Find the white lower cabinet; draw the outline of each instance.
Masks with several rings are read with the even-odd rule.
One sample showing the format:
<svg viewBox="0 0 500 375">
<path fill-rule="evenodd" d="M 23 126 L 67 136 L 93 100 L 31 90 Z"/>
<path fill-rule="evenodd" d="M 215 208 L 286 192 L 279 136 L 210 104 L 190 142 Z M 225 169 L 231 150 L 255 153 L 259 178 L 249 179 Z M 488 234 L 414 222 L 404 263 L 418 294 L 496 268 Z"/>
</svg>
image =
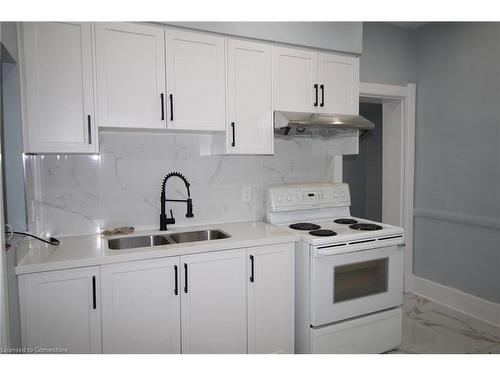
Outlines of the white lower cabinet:
<svg viewBox="0 0 500 375">
<path fill-rule="evenodd" d="M 19 279 L 22 335 L 23 347 L 39 352 L 101 353 L 101 319 L 99 285 L 99 267 L 85 267 L 81 268 L 21 275 Z"/>
<path fill-rule="evenodd" d="M 180 296 L 178 284 L 179 257 L 174 257 L 105 265 L 101 267 L 102 321 L 103 353 L 180 353 Z"/>
<path fill-rule="evenodd" d="M 248 249 L 249 264 L 248 269 L 248 291 L 247 295 L 248 317 L 248 353 L 294 353 L 294 276 L 294 261 L 293 244 L 279 244 Z"/>
<path fill-rule="evenodd" d="M 24 347 L 57 348 L 67 349 L 73 353 L 293 353 L 293 243 L 135 261 L 91 267 L 19 275 L 23 343 Z"/>
<path fill-rule="evenodd" d="M 181 308 L 182 336 L 182 353 L 247 353 L 246 326 L 246 250 L 230 250 L 226 251 L 181 256 L 181 264 L 183 268 Z"/>
</svg>

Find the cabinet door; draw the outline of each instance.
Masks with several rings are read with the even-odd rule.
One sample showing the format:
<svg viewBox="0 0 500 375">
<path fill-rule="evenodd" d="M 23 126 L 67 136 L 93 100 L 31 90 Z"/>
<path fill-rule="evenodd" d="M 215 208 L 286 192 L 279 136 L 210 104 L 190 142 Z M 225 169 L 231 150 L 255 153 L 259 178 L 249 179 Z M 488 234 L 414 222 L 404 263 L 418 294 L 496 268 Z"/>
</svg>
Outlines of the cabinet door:
<svg viewBox="0 0 500 375">
<path fill-rule="evenodd" d="M 114 23 L 95 23 L 96 39 L 96 68 L 98 125 L 105 127 L 162 128 L 166 128 L 165 97 L 165 54 L 164 29 L 150 26 L 116 22 Z"/>
<path fill-rule="evenodd" d="M 189 32 L 171 30 L 167 30 L 166 34 L 167 42 L 167 52 L 168 127 L 173 129 L 210 131 L 219 130 L 225 130 L 225 42 L 224 38 Z"/>
<path fill-rule="evenodd" d="M 101 353 L 101 319 L 99 285 L 99 267 L 87 267 L 74 269 L 21 275 L 19 279 L 20 283 L 20 297 L 23 346 L 33 348 L 53 348 L 72 353 Z"/>
<path fill-rule="evenodd" d="M 246 255 L 245 250 L 232 250 L 230 251 L 216 252 L 184 256 L 181 257 L 182 277 L 181 320 L 182 324 L 182 353 L 247 353 L 246 316 Z"/>
<path fill-rule="evenodd" d="M 101 270 L 102 280 L 102 307 L 103 353 L 180 353 L 180 291 L 178 287 L 178 257 L 115 264 L 102 266 Z"/>
<path fill-rule="evenodd" d="M 293 244 L 281 244 L 248 249 L 248 345 L 248 353 L 294 353 L 294 329 L 294 259 Z"/>
<path fill-rule="evenodd" d="M 92 64 L 92 28 L 90 23 L 64 22 L 22 23 L 21 73 L 23 104 L 23 121 L 25 134 L 24 153 L 95 153 L 99 149 L 94 114 L 94 94 Z"/>
<path fill-rule="evenodd" d="M 320 111 L 333 114 L 344 114 L 357 115 L 359 112 L 359 57 L 347 56 L 331 54 L 319 54 Z"/>
<path fill-rule="evenodd" d="M 312 112 L 318 108 L 316 98 L 317 90 L 314 86 L 318 84 L 317 77 L 317 53 L 303 50 L 278 47 L 273 47 L 273 75 L 274 109 L 279 111 Z"/>
<path fill-rule="evenodd" d="M 229 153 L 244 154 L 272 154 L 274 145 L 272 99 L 272 57 L 271 46 L 238 40 L 228 40 L 228 114 L 227 149 Z"/>
</svg>

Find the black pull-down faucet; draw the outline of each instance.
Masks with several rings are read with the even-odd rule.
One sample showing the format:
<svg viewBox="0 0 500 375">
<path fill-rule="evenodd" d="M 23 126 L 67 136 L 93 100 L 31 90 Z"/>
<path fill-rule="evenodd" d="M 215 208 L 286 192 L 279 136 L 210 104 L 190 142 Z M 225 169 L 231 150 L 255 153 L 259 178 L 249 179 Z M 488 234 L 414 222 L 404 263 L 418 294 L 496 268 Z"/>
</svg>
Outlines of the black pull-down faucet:
<svg viewBox="0 0 500 375">
<path fill-rule="evenodd" d="M 171 217 L 168 219 L 165 213 L 166 209 L 166 201 L 175 202 L 183 202 L 187 203 L 187 210 L 186 217 L 193 217 L 193 209 L 192 200 L 190 196 L 190 184 L 185 176 L 178 172 L 169 172 L 164 178 L 162 183 L 161 196 L 161 203 L 160 226 L 160 230 L 163 231 L 167 230 L 167 224 L 175 224 L 175 220 L 171 209 L 170 212 Z M 169 178 L 175 176 L 176 176 L 182 179 L 185 184 L 187 190 L 187 194 L 188 198 L 186 200 L 170 199 L 166 199 L 166 183 Z"/>
</svg>

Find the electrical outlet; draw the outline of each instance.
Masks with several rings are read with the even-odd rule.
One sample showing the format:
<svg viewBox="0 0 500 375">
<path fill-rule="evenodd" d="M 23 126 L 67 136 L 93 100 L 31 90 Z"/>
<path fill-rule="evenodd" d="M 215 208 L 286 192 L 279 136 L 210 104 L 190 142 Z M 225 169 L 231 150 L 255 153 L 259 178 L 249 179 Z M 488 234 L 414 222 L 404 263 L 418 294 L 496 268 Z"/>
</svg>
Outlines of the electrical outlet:
<svg viewBox="0 0 500 375">
<path fill-rule="evenodd" d="M 251 187 L 242 187 L 241 194 L 242 192 L 242 202 L 244 202 L 246 203 L 251 201 Z"/>
</svg>

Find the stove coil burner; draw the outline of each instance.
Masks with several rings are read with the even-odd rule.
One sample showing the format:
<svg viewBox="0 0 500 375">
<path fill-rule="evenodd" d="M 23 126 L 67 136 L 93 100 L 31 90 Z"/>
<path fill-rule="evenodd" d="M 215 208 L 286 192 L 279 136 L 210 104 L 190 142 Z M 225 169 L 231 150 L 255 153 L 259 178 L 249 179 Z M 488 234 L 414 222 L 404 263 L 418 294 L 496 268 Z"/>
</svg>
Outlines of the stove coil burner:
<svg viewBox="0 0 500 375">
<path fill-rule="evenodd" d="M 355 220 L 353 219 L 342 218 L 334 220 L 334 223 L 341 224 L 349 225 L 351 224 L 355 224 L 359 223 Z"/>
<path fill-rule="evenodd" d="M 329 236 L 333 236 L 337 235 L 337 233 L 331 230 L 324 229 L 320 229 L 318 230 L 314 230 L 309 232 L 310 235 L 317 236 L 325 237 Z"/>
<path fill-rule="evenodd" d="M 289 228 L 299 230 L 309 231 L 313 230 L 317 230 L 321 228 L 321 226 L 315 224 L 309 223 L 297 223 L 289 225 Z"/>
<path fill-rule="evenodd" d="M 375 224 L 367 223 L 359 223 L 355 224 L 349 225 L 349 228 L 356 230 L 365 231 L 372 231 L 384 229 L 380 226 Z"/>
</svg>

